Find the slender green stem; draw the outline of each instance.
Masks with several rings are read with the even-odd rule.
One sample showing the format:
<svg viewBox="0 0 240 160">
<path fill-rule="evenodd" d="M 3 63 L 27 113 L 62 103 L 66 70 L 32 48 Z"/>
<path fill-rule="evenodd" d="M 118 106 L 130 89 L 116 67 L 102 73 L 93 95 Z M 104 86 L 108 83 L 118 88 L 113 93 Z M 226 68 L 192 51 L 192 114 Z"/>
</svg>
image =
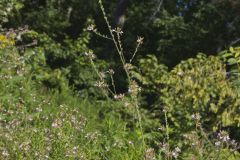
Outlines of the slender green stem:
<svg viewBox="0 0 240 160">
<path fill-rule="evenodd" d="M 167 112 L 165 109 L 164 113 L 165 119 L 165 124 L 166 128 L 165 126 L 166 130 L 167 144 L 167 159 L 169 159 L 170 146 L 169 139 L 169 132 L 168 123 Z"/>
<path fill-rule="evenodd" d="M 118 43 L 114 34 L 113 35 L 113 31 L 106 15 L 106 13 L 102 3 L 102 0 L 100 0 L 98 1 L 102 12 L 106 23 L 111 36 L 114 43 L 115 47 L 116 48 L 120 58 L 122 64 L 125 72 L 126 72 L 129 83 L 131 81 L 130 78 L 128 71 L 126 70 L 124 66 L 125 66 L 125 64 L 124 55 L 122 53 Z"/>
<path fill-rule="evenodd" d="M 90 58 L 91 65 L 93 66 L 94 70 L 100 79 L 100 80 L 104 82 L 104 80 L 100 74 L 100 73 L 97 68 L 92 59 Z M 107 89 L 114 97 L 115 93 L 113 93 L 111 89 L 107 86 L 106 87 Z M 105 89 L 104 92 L 105 96 L 107 96 L 108 97 L 106 93 L 105 94 Z"/>
<path fill-rule="evenodd" d="M 117 38 L 119 46 L 121 56 L 122 56 L 124 63 L 126 63 L 125 56 L 124 58 L 123 51 L 122 42 L 121 41 L 120 34 L 121 33 L 117 32 Z"/>
<path fill-rule="evenodd" d="M 106 39 L 110 40 L 114 40 L 106 35 L 102 34 L 96 30 L 93 30 L 93 34 L 94 33 L 99 36 Z"/>
<path fill-rule="evenodd" d="M 114 93 L 116 94 L 116 89 L 113 77 L 114 76 L 110 75 L 111 81 L 113 88 Z"/>
<path fill-rule="evenodd" d="M 108 28 L 109 32 L 111 36 L 116 49 L 119 56 L 125 72 L 126 73 L 129 85 L 130 85 L 134 82 L 133 81 L 130 76 L 128 68 L 126 66 L 127 64 L 124 57 L 122 44 L 119 31 L 117 29 L 116 33 L 117 37 L 116 38 L 113 32 L 114 32 L 111 27 L 107 17 L 106 14 L 104 7 L 102 3 L 102 0 L 98 0 L 101 10 Z M 142 121 L 139 109 L 137 96 L 136 94 L 136 98 L 134 94 L 134 97 L 132 97 L 134 100 L 137 114 L 139 126 L 141 133 L 143 143 L 143 147 L 145 150 L 145 141 L 143 133 L 142 122 Z M 134 57 L 138 49 L 139 45 L 138 44 L 136 51 L 135 49 L 134 55 Z M 115 91 L 115 86 L 113 83 L 114 89 Z M 111 76 L 111 78 L 113 82 L 113 78 Z"/>
<path fill-rule="evenodd" d="M 137 113 L 139 126 L 141 133 L 142 140 L 143 146 L 144 149 L 146 145 L 144 136 L 143 132 L 144 134 L 142 124 L 142 119 L 139 108 L 137 96 L 135 99 L 135 105 Z"/>
<path fill-rule="evenodd" d="M 137 43 L 137 45 L 133 54 L 132 58 L 130 59 L 130 63 L 132 63 L 132 62 L 135 57 L 137 52 L 138 52 L 138 48 L 140 47 L 140 43 Z"/>
</svg>

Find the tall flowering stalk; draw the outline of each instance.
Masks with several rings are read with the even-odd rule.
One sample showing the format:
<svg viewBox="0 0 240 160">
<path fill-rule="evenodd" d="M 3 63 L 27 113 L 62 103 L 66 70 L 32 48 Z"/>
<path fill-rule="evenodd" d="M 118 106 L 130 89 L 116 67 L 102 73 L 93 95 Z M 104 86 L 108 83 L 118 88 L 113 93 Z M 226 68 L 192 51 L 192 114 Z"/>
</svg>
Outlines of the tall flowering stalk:
<svg viewBox="0 0 240 160">
<path fill-rule="evenodd" d="M 137 44 L 132 56 L 128 61 L 124 55 L 123 45 L 122 44 L 121 37 L 123 33 L 122 29 L 118 27 L 119 28 L 113 28 L 110 24 L 103 5 L 102 0 L 98 0 L 99 5 L 103 15 L 105 21 L 109 32 L 109 36 L 101 33 L 95 28 L 95 25 L 89 25 L 88 30 L 103 38 L 110 40 L 114 43 L 115 48 L 120 59 L 122 66 L 122 67 L 126 74 L 128 83 L 128 93 L 124 93 L 118 94 L 116 92 L 115 85 L 113 77 L 114 72 L 111 68 L 110 70 L 106 72 L 110 75 L 111 79 L 111 84 L 113 88 L 113 90 L 111 90 L 105 81 L 104 78 L 101 73 L 96 67 L 93 60 L 95 57 L 92 52 L 90 54 L 88 53 L 91 63 L 98 76 L 100 80 L 98 84 L 101 84 L 100 88 L 104 89 L 104 93 L 107 97 L 109 92 L 116 100 L 121 100 L 123 99 L 125 95 L 129 95 L 131 102 L 135 109 L 136 116 L 138 120 L 138 126 L 141 132 L 141 136 L 143 147 L 144 149 L 145 147 L 145 142 L 143 134 L 142 121 L 141 115 L 140 113 L 138 95 L 141 89 L 140 88 L 136 81 L 132 78 L 130 72 L 132 68 L 133 70 L 133 65 L 131 64 L 137 53 L 139 48 L 143 43 L 143 37 L 138 37 L 137 41 L 136 42 Z"/>
</svg>

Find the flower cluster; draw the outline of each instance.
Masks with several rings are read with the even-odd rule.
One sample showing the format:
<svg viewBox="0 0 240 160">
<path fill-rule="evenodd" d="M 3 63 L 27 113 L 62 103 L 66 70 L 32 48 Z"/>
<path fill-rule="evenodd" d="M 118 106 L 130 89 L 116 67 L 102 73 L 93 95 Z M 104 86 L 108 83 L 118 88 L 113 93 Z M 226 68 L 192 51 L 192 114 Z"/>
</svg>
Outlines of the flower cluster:
<svg viewBox="0 0 240 160">
<path fill-rule="evenodd" d="M 217 134 L 217 138 L 222 142 L 229 142 L 230 140 L 229 134 L 225 131 L 221 131 Z"/>
<path fill-rule="evenodd" d="M 112 29 L 112 32 L 114 32 L 120 35 L 124 34 L 123 33 L 122 29 L 118 27 L 116 29 Z"/>
<path fill-rule="evenodd" d="M 94 52 L 90 51 L 89 52 L 85 52 L 84 55 L 90 59 L 92 60 L 96 58 L 96 55 L 92 53 Z"/>
<path fill-rule="evenodd" d="M 104 83 L 106 82 L 101 81 L 97 81 L 95 84 L 96 87 L 101 88 L 103 89 L 108 87 L 108 84 Z"/>
<path fill-rule="evenodd" d="M 167 143 L 160 143 L 160 145 L 161 149 L 166 156 L 169 157 L 177 159 L 179 156 L 181 152 L 181 149 L 178 147 L 176 147 L 172 150 L 170 150 L 170 145 Z"/>
<path fill-rule="evenodd" d="M 136 81 L 132 81 L 132 82 L 129 86 L 128 93 L 131 95 L 137 95 L 141 90 L 141 89 L 137 83 Z"/>
<path fill-rule="evenodd" d="M 92 24 L 88 26 L 87 29 L 89 31 L 94 31 L 95 29 L 95 25 Z"/>
<path fill-rule="evenodd" d="M 116 94 L 118 95 L 114 95 L 114 99 L 118 100 L 122 100 L 123 99 L 125 95 L 123 94 Z"/>
<path fill-rule="evenodd" d="M 198 121 L 201 119 L 201 115 L 198 113 L 192 115 L 192 119 Z"/>
<path fill-rule="evenodd" d="M 217 141 L 214 143 L 217 148 L 222 147 L 225 145 L 228 145 L 226 146 L 230 147 L 231 152 L 232 151 L 235 151 L 239 149 L 240 147 L 239 143 L 236 142 L 236 140 L 230 138 L 228 132 L 224 131 L 221 131 L 217 133 Z"/>
<path fill-rule="evenodd" d="M 8 47 L 9 46 L 13 46 L 15 43 L 15 41 L 11 39 L 10 40 L 7 36 L 3 35 L 0 34 L 0 49 L 3 49 Z"/>
<path fill-rule="evenodd" d="M 143 45 L 143 42 L 144 38 L 142 37 L 138 37 L 137 39 L 137 43 L 141 45 L 142 43 Z"/>
</svg>

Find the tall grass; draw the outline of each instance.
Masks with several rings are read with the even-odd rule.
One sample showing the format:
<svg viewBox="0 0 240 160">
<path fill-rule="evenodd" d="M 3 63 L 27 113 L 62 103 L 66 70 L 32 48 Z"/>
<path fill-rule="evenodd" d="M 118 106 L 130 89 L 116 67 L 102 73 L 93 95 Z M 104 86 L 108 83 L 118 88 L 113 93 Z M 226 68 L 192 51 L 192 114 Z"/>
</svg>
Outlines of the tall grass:
<svg viewBox="0 0 240 160">
<path fill-rule="evenodd" d="M 121 105 L 110 100 L 106 101 L 100 101 L 80 97 L 68 87 L 67 89 L 59 91 L 58 89 L 49 89 L 42 83 L 34 78 L 36 73 L 33 69 L 33 64 L 36 65 L 35 61 L 39 62 L 38 54 L 32 50 L 28 50 L 22 55 L 18 54 L 18 50 L 12 43 L 7 46 L 0 48 L 0 80 L 0 136 L 0 159 L 8 160 L 23 159 L 117 159 L 138 159 L 142 156 L 140 151 L 142 146 L 139 145 L 136 130 L 131 130 L 127 128 L 127 124 L 113 108 L 118 109 Z"/>
</svg>

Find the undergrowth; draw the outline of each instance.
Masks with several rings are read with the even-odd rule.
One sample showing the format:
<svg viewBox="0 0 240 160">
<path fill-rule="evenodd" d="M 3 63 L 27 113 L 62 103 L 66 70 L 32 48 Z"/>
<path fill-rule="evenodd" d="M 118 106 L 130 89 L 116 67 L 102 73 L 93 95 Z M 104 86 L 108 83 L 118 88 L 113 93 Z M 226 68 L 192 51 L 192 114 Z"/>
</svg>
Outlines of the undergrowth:
<svg viewBox="0 0 240 160">
<path fill-rule="evenodd" d="M 207 67 L 203 72 L 199 66 L 207 61 L 209 66 L 213 63 L 208 61 L 206 57 L 184 62 L 170 72 L 163 66 L 156 64 L 157 60 L 152 57 L 146 61 L 142 60 L 142 66 L 153 66 L 157 68 L 138 68 L 132 64 L 143 41 L 143 37 L 136 38 L 136 46 L 130 57 L 126 58 L 121 39 L 124 32 L 119 28 L 112 28 L 108 20 L 102 1 L 99 0 L 99 5 L 108 28 L 109 35 L 100 33 L 94 24 L 89 26 L 88 30 L 105 39 L 110 41 L 114 44 L 128 86 L 128 90 L 124 93 L 116 91 L 115 73 L 114 69 L 102 70 L 96 64 L 96 56 L 92 50 L 85 53 L 98 78 L 95 84 L 104 96 L 98 97 L 83 97 L 67 83 L 69 82 L 61 70 L 55 70 L 47 65 L 46 54 L 39 48 L 27 48 L 37 43 L 18 47 L 16 37 L 29 31 L 23 29 L 0 34 L 0 127 L 0 159 L 71 159 L 140 160 L 166 160 L 179 159 L 204 160 L 209 159 L 214 160 L 223 159 L 235 160 L 240 159 L 239 148 L 239 143 L 230 136 L 228 132 L 217 126 L 214 131 L 205 127 L 204 113 L 205 109 L 202 105 L 207 106 L 211 102 L 208 98 L 204 103 L 195 96 L 196 102 L 192 108 L 185 104 L 192 104 L 192 96 L 187 93 L 192 91 L 193 86 L 198 89 L 202 87 L 200 81 L 193 82 L 195 77 L 199 77 L 198 72 L 202 74 L 207 70 L 215 69 L 222 73 L 224 67 L 220 61 L 214 67 Z M 143 107 L 142 98 L 150 92 L 154 92 L 160 97 L 156 109 L 148 110 Z M 222 74 L 220 74 L 220 83 L 225 85 L 228 90 L 228 96 L 235 101 L 239 97 Z M 226 90 L 220 89 L 214 92 L 216 100 L 212 98 L 221 108 L 223 103 L 217 102 L 219 90 L 223 93 L 220 100 L 225 102 L 226 96 Z M 53 78 L 59 86 L 51 87 L 47 86 Z M 140 75 L 139 70 L 145 70 L 148 72 Z M 215 83 L 216 78 L 207 81 Z M 151 72 L 159 77 L 151 77 Z M 182 115 L 181 109 L 187 113 Z M 181 120 L 185 116 L 187 122 Z M 178 83 L 185 82 L 179 87 Z M 156 73 L 163 73 L 167 75 L 160 75 Z M 203 110 L 196 110 L 202 106 Z M 205 89 L 209 89 L 206 83 Z M 195 70 L 195 66 L 200 68 Z M 175 84 L 179 88 L 174 88 Z M 183 108 L 187 106 L 189 110 Z M 190 86 L 189 90 L 185 89 Z"/>
</svg>

